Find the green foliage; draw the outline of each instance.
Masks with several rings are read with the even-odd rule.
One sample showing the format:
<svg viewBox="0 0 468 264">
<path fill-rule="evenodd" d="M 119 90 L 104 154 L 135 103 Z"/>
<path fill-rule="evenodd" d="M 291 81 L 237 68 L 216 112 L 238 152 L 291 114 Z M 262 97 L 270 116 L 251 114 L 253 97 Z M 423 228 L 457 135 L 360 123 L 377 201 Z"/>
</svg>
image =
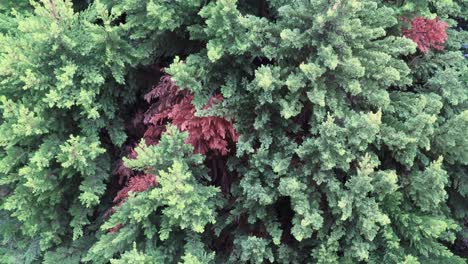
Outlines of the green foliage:
<svg viewBox="0 0 468 264">
<path fill-rule="evenodd" d="M 398 1 L 362 0 L 260 0 L 178 1 L 94 0 L 40 0 L 36 1 L 1 1 L 0 6 L 0 206 L 0 263 L 426 263 L 465 263 L 455 242 L 467 239 L 468 195 L 468 66 L 459 46 L 468 42 L 468 33 L 458 28 L 468 20 L 468 4 L 464 0 Z M 145 111 L 158 111 L 141 98 L 159 79 L 158 67 L 163 67 L 179 87 L 189 91 L 199 115 L 217 115 L 233 121 L 239 139 L 229 157 L 194 154 L 194 147 L 186 143 L 187 134 L 168 124 L 161 138 L 151 143 L 145 141 L 139 127 L 147 125 L 137 115 Z M 413 41 L 402 36 L 403 17 L 412 18 L 416 16 L 441 19 L 450 25 L 444 50 L 420 53 Z M 118 190 L 127 186 L 114 178 L 113 172 L 121 156 L 132 175 L 155 175 L 156 185 L 130 192 L 126 200 L 115 206 L 112 202 Z M 219 93 L 225 100 L 206 110 L 207 101 Z"/>
<path fill-rule="evenodd" d="M 11 191 L 10 195 L 1 198 L 0 208 L 21 224 L 16 237 L 34 238 L 34 243 L 39 242 L 42 252 L 56 245 L 67 245 L 84 234 L 83 227 L 91 223 L 91 219 L 105 191 L 110 168 L 110 157 L 102 143 L 100 134 L 107 130 L 107 124 L 117 119 L 120 92 L 109 92 L 110 88 L 123 81 L 125 69 L 132 61 L 133 57 L 125 55 L 125 46 L 119 44 L 119 36 L 111 37 L 112 32 L 105 33 L 106 27 L 93 24 L 96 19 L 107 19 L 92 10 L 74 14 L 71 1 L 43 1 L 33 3 L 34 15 L 21 14 L 16 16 L 16 28 L 0 36 L 2 44 L 0 48 L 1 102 L 0 149 L 1 185 Z M 16 243 L 4 235 L 13 231 L 8 229 L 2 232 L 6 244 L 27 250 L 28 243 Z"/>
<path fill-rule="evenodd" d="M 136 150 L 138 158 L 134 160 L 125 160 L 126 165 L 131 168 L 144 170 L 149 173 L 157 173 L 157 187 L 142 193 L 134 194 L 123 204 L 117 208 L 115 212 L 101 228 L 104 232 L 118 225 L 122 225 L 117 234 L 111 233 L 103 234 L 99 241 L 90 249 L 87 259 L 94 262 L 104 263 L 117 252 L 122 252 L 130 245 L 134 244 L 133 251 L 125 252 L 119 260 L 113 260 L 113 263 L 123 263 L 140 260 L 144 263 L 155 263 L 150 260 L 157 259 L 173 262 L 180 258 L 184 263 L 209 263 L 214 253 L 205 256 L 202 252 L 204 247 L 199 241 L 199 234 L 204 232 L 206 224 L 215 224 L 217 215 L 215 209 L 223 204 L 222 198 L 218 196 L 219 189 L 212 186 L 205 186 L 196 180 L 206 177 L 206 172 L 201 165 L 203 160 L 200 155 L 192 155 L 193 147 L 184 143 L 187 133 L 181 133 L 174 127 L 169 127 L 157 146 L 146 146 L 143 141 Z M 144 248 L 149 252 L 155 250 L 157 251 L 147 256 L 138 252 L 136 246 Z M 176 241 L 180 242 L 186 240 L 184 251 L 179 250 L 181 245 L 172 242 Z M 147 242 L 136 244 L 138 236 L 146 237 Z M 114 246 L 109 249 L 109 242 Z"/>
<path fill-rule="evenodd" d="M 257 263 L 281 261 L 280 252 L 285 246 L 299 253 L 288 261 L 331 263 L 355 263 L 361 261 L 376 263 L 392 263 L 435 260 L 446 263 L 461 262 L 439 240 L 452 242 L 457 228 L 444 204 L 448 196 L 446 191 L 454 172 L 445 170 L 446 163 L 438 156 L 450 158 L 451 153 L 466 153 L 455 141 L 464 147 L 461 117 L 444 127 L 449 109 L 466 109 L 466 100 L 463 95 L 467 81 L 463 74 L 466 64 L 459 52 L 447 45 L 447 52 L 426 55 L 409 55 L 415 52 L 415 45 L 409 40 L 398 36 L 398 15 L 410 11 L 410 6 L 383 5 L 375 1 L 314 1 L 271 2 L 272 13 L 277 15 L 271 20 L 233 10 L 234 1 L 209 3 L 200 13 L 207 19 L 205 32 L 217 32 L 206 36 L 207 50 L 189 56 L 184 62 L 176 59 L 168 70 L 180 86 L 189 88 L 195 95 L 195 101 L 202 105 L 209 87 L 218 87 L 225 97 L 226 112 L 236 120 L 236 129 L 242 134 L 236 148 L 238 159 L 231 158 L 232 168 L 243 175 L 235 189 L 237 215 L 248 215 L 247 228 L 239 225 L 235 232 L 246 235 L 258 225 L 266 227 L 258 243 L 237 240 L 239 253 L 236 261 Z M 268 228 L 271 223 L 285 221 L 273 213 L 281 197 L 287 197 L 292 211 L 290 234 L 281 236 L 281 248 L 278 244 L 278 234 L 284 233 L 284 222 L 280 229 Z M 259 66 L 245 64 L 254 58 L 265 61 Z M 425 1 L 412 7 L 411 12 L 418 13 Z M 249 254 L 248 247 L 256 247 L 260 255 Z M 449 60 L 430 58 L 454 55 L 454 61 Z M 255 115 L 246 113 L 244 109 L 255 109 Z M 451 31 L 452 38 L 465 34 Z M 459 10 L 459 5 L 452 1 L 452 9 Z M 447 130 L 454 131 L 450 136 L 445 134 Z M 450 11 L 455 17 L 461 13 Z"/>
</svg>

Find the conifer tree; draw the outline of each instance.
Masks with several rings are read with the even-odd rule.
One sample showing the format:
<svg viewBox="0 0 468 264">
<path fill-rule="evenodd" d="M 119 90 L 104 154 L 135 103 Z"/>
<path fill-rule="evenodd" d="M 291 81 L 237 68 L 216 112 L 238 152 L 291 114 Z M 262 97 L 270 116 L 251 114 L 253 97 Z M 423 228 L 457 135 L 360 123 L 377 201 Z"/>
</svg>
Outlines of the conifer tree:
<svg viewBox="0 0 468 264">
<path fill-rule="evenodd" d="M 0 202 L 0 263 L 466 263 L 468 244 L 468 66 L 461 47 L 468 42 L 466 27 L 468 7 L 467 1 L 299 0 L 136 1 L 132 0 L 43 0 L 0 2 Z"/>
</svg>

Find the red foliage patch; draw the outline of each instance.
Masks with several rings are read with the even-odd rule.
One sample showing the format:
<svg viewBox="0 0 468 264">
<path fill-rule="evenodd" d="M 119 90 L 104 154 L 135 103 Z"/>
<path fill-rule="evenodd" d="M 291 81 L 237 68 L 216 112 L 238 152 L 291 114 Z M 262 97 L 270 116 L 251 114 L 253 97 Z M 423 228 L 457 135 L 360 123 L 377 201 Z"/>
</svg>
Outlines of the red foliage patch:
<svg viewBox="0 0 468 264">
<path fill-rule="evenodd" d="M 118 192 L 116 197 L 115 197 L 113 201 L 118 205 L 119 205 L 126 201 L 126 200 L 129 196 L 130 191 L 131 192 L 141 192 L 145 191 L 154 186 L 157 184 L 155 175 L 151 174 L 145 174 L 136 176 L 130 178 L 126 186 Z"/>
<path fill-rule="evenodd" d="M 134 176 L 129 179 L 126 186 L 118 192 L 116 196 L 113 201 L 117 206 L 118 206 L 125 202 L 129 196 L 129 192 L 142 192 L 147 190 L 154 186 L 158 185 L 157 184 L 155 175 L 151 174 L 143 174 L 141 175 Z M 123 226 L 121 223 L 107 230 L 110 233 L 115 233 L 119 231 Z M 115 212 L 115 206 L 106 211 L 105 217 L 107 217 Z M 122 166 L 126 168 L 126 170 L 130 170 L 122 164 Z"/>
<path fill-rule="evenodd" d="M 123 226 L 122 224 L 117 224 L 117 225 L 113 227 L 108 230 L 109 233 L 115 233 L 119 231 Z"/>
<path fill-rule="evenodd" d="M 193 96 L 189 91 L 180 89 L 168 75 L 164 75 L 160 80 L 157 86 L 154 87 L 143 97 L 150 105 L 147 112 L 137 111 L 134 118 L 127 125 L 127 129 L 131 130 L 129 134 L 134 136 L 142 134 L 146 144 L 151 145 L 157 144 L 168 123 L 172 123 L 182 131 L 188 131 L 188 136 L 186 142 L 192 145 L 195 153 L 206 154 L 210 151 L 208 159 L 212 161 L 218 160 L 222 156 L 226 156 L 230 151 L 229 144 L 237 141 L 238 136 L 233 126 L 232 122 L 220 117 L 213 116 L 203 117 L 195 116 L 196 110 L 192 102 Z M 119 177 L 119 184 L 125 181 L 127 182 L 126 186 L 118 192 L 113 201 L 117 207 L 126 201 L 130 192 L 144 192 L 157 184 L 155 175 L 151 174 L 140 174 L 126 167 L 121 159 L 114 170 L 114 175 Z M 209 100 L 204 109 L 209 109 L 214 105 L 223 101 L 224 98 L 220 95 L 215 95 Z M 125 156 L 132 159 L 136 158 L 137 154 L 134 149 L 134 144 L 129 143 L 125 149 Z M 108 230 L 111 234 L 117 232 L 123 226 L 120 224 Z M 214 169 L 214 180 L 223 181 L 218 179 L 218 170 Z M 112 214 L 115 210 L 115 206 L 108 211 L 106 215 Z M 215 161 L 216 168 L 223 168 L 222 164 L 217 164 Z"/>
<path fill-rule="evenodd" d="M 124 164 L 122 159 L 120 159 L 116 165 L 112 174 L 119 177 L 119 184 L 122 184 L 135 175 L 135 171 L 126 167 Z M 137 154 L 134 149 L 135 148 L 130 145 L 126 145 L 124 148 L 125 153 L 127 153 L 124 155 L 131 159 L 135 159 L 137 155 Z"/>
<path fill-rule="evenodd" d="M 416 17 L 410 22 L 406 17 L 403 21 L 410 23 L 410 28 L 403 28 L 402 31 L 404 36 L 410 39 L 416 43 L 418 48 L 421 52 L 426 53 L 432 48 L 438 50 L 443 50 L 444 46 L 443 45 L 448 38 L 446 30 L 449 26 L 446 22 L 442 21 L 438 18 L 432 19 L 421 17 Z"/>
<path fill-rule="evenodd" d="M 145 100 L 150 103 L 153 99 L 157 98 L 158 100 L 152 104 L 149 110 L 145 113 L 144 122 L 148 125 L 148 129 L 145 133 L 145 138 L 148 144 L 154 142 L 161 134 L 164 130 L 164 123 L 169 122 L 176 126 L 182 131 L 188 131 L 189 135 L 186 142 L 193 145 L 195 153 L 206 154 L 210 149 L 218 154 L 225 155 L 229 154 L 228 141 L 237 142 L 238 136 L 233 127 L 233 123 L 223 118 L 214 116 L 206 117 L 199 117 L 195 116 L 196 110 L 192 103 L 193 97 L 188 91 L 179 89 L 169 76 L 164 76 L 158 85 L 145 96 Z M 204 109 L 211 108 L 214 104 L 224 101 L 221 95 L 212 96 Z"/>
</svg>

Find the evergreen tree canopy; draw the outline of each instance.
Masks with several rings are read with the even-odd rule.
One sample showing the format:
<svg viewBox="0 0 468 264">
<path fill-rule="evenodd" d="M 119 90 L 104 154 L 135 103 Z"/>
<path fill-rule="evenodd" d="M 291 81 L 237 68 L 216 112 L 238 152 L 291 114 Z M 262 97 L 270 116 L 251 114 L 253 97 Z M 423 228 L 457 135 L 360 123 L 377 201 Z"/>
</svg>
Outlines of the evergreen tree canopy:
<svg viewBox="0 0 468 264">
<path fill-rule="evenodd" d="M 12 1 L 0 1 L 0 263 L 115 263 L 255 263 L 466 263 L 468 256 L 468 63 L 466 56 L 468 41 L 468 2 L 461 0 L 212 0 L 172 0 L 52 0 Z"/>
</svg>

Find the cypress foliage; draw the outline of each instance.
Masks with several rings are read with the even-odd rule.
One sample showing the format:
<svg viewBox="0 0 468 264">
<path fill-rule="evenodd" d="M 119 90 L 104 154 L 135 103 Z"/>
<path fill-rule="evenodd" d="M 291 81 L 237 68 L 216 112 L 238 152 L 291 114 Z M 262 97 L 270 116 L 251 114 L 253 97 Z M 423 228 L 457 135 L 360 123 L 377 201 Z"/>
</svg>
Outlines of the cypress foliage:
<svg viewBox="0 0 468 264">
<path fill-rule="evenodd" d="M 39 0 L 0 2 L 0 200 L 0 263 L 465 263 L 468 250 L 468 67 L 461 44 L 468 43 L 466 1 L 298 0 L 137 1 L 133 0 Z"/>
</svg>

